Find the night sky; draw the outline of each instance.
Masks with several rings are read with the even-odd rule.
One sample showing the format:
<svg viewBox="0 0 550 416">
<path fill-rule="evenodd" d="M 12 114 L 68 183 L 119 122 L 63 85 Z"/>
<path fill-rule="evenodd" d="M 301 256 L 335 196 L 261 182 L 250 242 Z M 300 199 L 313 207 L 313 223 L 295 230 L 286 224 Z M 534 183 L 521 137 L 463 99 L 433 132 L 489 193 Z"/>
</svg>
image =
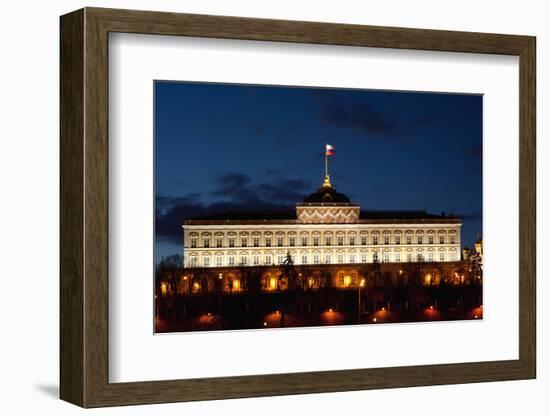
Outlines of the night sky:
<svg viewBox="0 0 550 416">
<path fill-rule="evenodd" d="M 433 214 L 450 213 L 463 218 L 462 243 L 471 247 L 482 228 L 482 95 L 468 95 L 337 89 L 172 82 L 155 82 L 155 138 L 156 262 L 164 256 L 182 253 L 182 220 L 194 216 L 218 213 L 230 209 L 290 209 L 321 185 L 324 175 L 324 149 L 327 142 L 335 147 L 336 154 L 328 159 L 332 184 L 364 209 L 387 210 L 425 210 Z"/>
</svg>

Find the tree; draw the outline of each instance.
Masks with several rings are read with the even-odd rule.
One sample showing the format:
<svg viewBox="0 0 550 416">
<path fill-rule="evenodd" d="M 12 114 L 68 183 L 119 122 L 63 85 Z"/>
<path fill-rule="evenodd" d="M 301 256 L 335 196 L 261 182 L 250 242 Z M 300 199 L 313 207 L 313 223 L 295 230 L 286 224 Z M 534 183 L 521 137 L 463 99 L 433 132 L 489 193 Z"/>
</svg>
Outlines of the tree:
<svg viewBox="0 0 550 416">
<path fill-rule="evenodd" d="M 175 254 L 176 255 L 172 255 L 165 257 L 163 257 L 160 263 L 162 269 L 166 270 L 177 271 L 181 271 L 183 268 L 183 259 L 181 255 Z"/>
</svg>

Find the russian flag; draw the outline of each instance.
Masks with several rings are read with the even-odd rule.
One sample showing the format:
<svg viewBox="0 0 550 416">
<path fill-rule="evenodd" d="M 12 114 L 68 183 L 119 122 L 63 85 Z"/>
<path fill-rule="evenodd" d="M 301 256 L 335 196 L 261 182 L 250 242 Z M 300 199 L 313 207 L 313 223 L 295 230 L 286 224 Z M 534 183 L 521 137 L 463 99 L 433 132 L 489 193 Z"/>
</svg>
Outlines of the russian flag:
<svg viewBox="0 0 550 416">
<path fill-rule="evenodd" d="M 335 154 L 335 148 L 332 146 L 328 144 L 326 144 L 326 156 L 331 156 Z"/>
</svg>

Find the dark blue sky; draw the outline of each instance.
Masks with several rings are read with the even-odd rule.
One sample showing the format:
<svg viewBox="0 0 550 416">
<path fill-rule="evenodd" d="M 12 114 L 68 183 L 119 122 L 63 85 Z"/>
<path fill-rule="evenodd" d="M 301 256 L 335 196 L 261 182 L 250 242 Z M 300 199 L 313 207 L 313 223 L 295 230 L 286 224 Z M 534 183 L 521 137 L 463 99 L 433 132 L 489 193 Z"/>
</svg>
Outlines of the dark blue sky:
<svg viewBox="0 0 550 416">
<path fill-rule="evenodd" d="M 324 173 L 324 147 L 327 142 L 336 148 L 336 155 L 329 159 L 329 171 L 333 185 L 364 209 L 412 210 L 423 209 L 433 213 L 452 213 L 463 217 L 463 245 L 471 246 L 481 231 L 482 195 L 482 96 L 361 90 L 173 82 L 155 82 L 156 258 L 181 253 L 182 236 L 181 223 L 184 218 L 232 209 L 290 208 L 321 185 Z"/>
</svg>

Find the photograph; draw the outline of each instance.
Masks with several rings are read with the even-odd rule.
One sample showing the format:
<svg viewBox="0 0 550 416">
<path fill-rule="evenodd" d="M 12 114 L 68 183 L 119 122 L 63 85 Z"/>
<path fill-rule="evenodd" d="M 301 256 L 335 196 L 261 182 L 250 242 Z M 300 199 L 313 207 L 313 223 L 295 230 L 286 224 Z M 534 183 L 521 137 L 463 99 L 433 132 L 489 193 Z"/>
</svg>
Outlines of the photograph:
<svg viewBox="0 0 550 416">
<path fill-rule="evenodd" d="M 172 333 L 196 331 L 263 330 L 287 328 L 483 320 L 482 152 L 483 148 L 483 94 L 374 90 L 283 85 L 261 85 L 155 80 L 154 85 L 154 272 L 154 333 Z"/>
</svg>

